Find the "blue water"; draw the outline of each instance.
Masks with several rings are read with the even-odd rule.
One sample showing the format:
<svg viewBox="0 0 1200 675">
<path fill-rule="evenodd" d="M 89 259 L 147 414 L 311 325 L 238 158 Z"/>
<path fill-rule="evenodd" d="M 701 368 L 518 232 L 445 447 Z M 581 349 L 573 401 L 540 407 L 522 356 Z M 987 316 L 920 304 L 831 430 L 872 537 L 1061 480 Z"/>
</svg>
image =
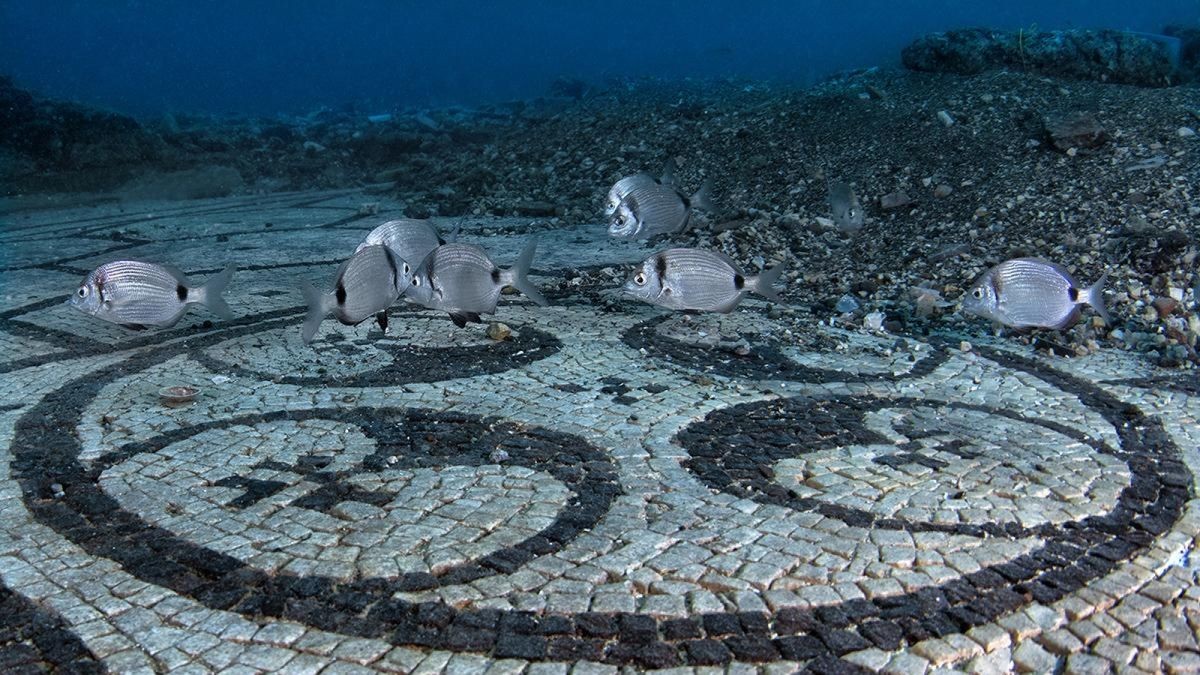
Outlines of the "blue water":
<svg viewBox="0 0 1200 675">
<path fill-rule="evenodd" d="M 675 0 L 541 1 L 490 2 L 366 0 L 332 3 L 275 0 L 262 2 L 118 0 L 106 1 L 0 0 L 0 72 L 41 93 L 139 115 L 154 115 L 168 110 L 267 114 L 303 112 L 350 103 L 377 110 L 460 103 L 467 104 L 538 96 L 559 75 L 597 80 L 613 76 L 702 77 L 729 76 L 807 84 L 839 69 L 898 65 L 900 48 L 922 33 L 965 26 L 1063 28 L 1113 28 L 1158 32 L 1168 23 L 1200 23 L 1200 0 L 1123 1 L 841 0 L 709 2 Z"/>
</svg>

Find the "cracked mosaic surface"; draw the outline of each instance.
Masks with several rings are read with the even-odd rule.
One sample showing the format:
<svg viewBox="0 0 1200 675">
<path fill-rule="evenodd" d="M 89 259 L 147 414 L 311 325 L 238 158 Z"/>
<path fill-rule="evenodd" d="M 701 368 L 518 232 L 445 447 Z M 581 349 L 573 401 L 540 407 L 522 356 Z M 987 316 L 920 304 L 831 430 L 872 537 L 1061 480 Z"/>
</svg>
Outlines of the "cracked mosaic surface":
<svg viewBox="0 0 1200 675">
<path fill-rule="evenodd" d="M 514 327 L 514 339 L 497 344 L 477 326 L 456 330 L 443 315 L 398 305 L 391 310 L 391 331 L 326 323 L 310 349 L 300 344 L 300 280 L 325 280 L 336 257 L 387 216 L 359 216 L 360 194 L 335 192 L 17 214 L 3 232 L 0 387 L 0 587 L 2 669 L 320 671 L 597 672 L 629 667 L 927 671 L 1193 671 L 1199 667 L 1200 589 L 1195 549 L 1200 513 L 1193 488 L 1200 465 L 1200 397 L 1193 382 L 1116 351 L 1069 359 L 1036 355 L 998 340 L 971 337 L 976 349 L 962 352 L 958 335 L 897 339 L 786 321 L 753 299 L 728 316 L 682 317 L 632 303 L 604 312 L 584 293 L 539 309 L 518 296 L 504 296 L 496 317 Z M 173 329 L 134 333 L 86 320 L 60 303 L 89 268 L 119 255 L 176 261 L 196 277 L 238 263 L 228 298 L 238 318 L 223 323 L 197 308 Z M 600 227 L 541 233 L 534 282 L 570 268 L 627 265 L 646 256 L 642 244 L 609 240 Z M 503 266 L 524 246 L 521 222 L 465 223 L 463 239 L 484 244 Z M 165 406 L 157 391 L 179 383 L 201 388 L 194 403 Z"/>
</svg>

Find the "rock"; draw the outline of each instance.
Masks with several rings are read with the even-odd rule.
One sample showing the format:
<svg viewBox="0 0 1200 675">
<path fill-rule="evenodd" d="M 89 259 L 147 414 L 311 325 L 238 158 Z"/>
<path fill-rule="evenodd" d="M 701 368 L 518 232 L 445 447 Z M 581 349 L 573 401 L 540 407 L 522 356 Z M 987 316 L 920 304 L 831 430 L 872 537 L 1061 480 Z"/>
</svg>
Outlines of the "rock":
<svg viewBox="0 0 1200 675">
<path fill-rule="evenodd" d="M 1196 131 L 1190 127 L 1184 126 L 1180 126 L 1176 132 L 1178 137 L 1185 138 L 1193 137 L 1196 135 Z"/>
<path fill-rule="evenodd" d="M 857 300 L 853 297 L 849 295 L 843 295 L 838 301 L 835 307 L 836 312 L 844 314 L 847 313 L 851 313 L 858 310 L 860 306 Z"/>
<path fill-rule="evenodd" d="M 949 196 L 953 192 L 952 188 L 948 185 L 944 184 L 939 184 L 934 188 L 933 195 L 936 198 L 943 198 Z"/>
<path fill-rule="evenodd" d="M 1056 149 L 1065 152 L 1073 148 L 1097 148 L 1104 144 L 1107 140 L 1106 132 L 1093 115 L 1086 113 L 1081 114 L 1048 116 L 1043 119 L 1044 129 L 1051 143 Z"/>
<path fill-rule="evenodd" d="M 538 201 L 526 201 L 515 205 L 514 210 L 520 215 L 534 217 L 552 217 L 557 215 L 558 209 L 555 205 L 548 202 Z"/>
<path fill-rule="evenodd" d="M 885 195 L 880 198 L 880 205 L 883 210 L 893 210 L 911 205 L 913 201 L 905 191 L 900 190 Z"/>
<path fill-rule="evenodd" d="M 586 82 L 580 79 L 571 77 L 560 76 L 550 84 L 548 92 L 551 96 L 558 97 L 568 98 L 576 100 L 582 99 L 588 90 L 588 86 Z"/>
<path fill-rule="evenodd" d="M 1177 230 L 1169 230 L 1158 236 L 1158 248 L 1165 252 L 1176 252 L 1181 251 L 1187 247 L 1189 243 L 1189 238 L 1183 231 Z"/>
<path fill-rule="evenodd" d="M 902 50 L 902 62 L 912 70 L 970 75 L 993 69 L 1008 68 L 1059 77 L 1159 87 L 1170 85 L 1177 70 L 1180 40 L 1176 38 L 1114 30 L 1006 31 L 971 28 L 930 34 L 918 38 Z"/>
<path fill-rule="evenodd" d="M 1178 302 L 1169 296 L 1159 296 L 1153 301 L 1152 305 L 1157 312 L 1159 319 L 1165 319 L 1178 306 Z"/>
<path fill-rule="evenodd" d="M 512 332 L 509 326 L 501 322 L 491 322 L 487 329 L 487 336 L 492 339 L 498 341 L 503 341 L 511 338 Z"/>
<path fill-rule="evenodd" d="M 940 110 L 937 114 L 938 119 L 947 127 L 951 126 L 956 123 L 954 119 L 946 110 Z"/>
</svg>

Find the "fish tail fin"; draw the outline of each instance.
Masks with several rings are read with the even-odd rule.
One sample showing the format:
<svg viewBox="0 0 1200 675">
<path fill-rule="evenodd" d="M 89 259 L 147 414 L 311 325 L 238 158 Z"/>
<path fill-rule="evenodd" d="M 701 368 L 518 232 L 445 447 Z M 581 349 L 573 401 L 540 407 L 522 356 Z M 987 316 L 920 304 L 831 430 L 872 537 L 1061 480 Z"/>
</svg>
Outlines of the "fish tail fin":
<svg viewBox="0 0 1200 675">
<path fill-rule="evenodd" d="M 529 272 L 537 245 L 537 240 L 533 239 L 526 247 L 516 263 L 507 271 L 506 276 L 507 285 L 512 286 L 539 305 L 544 306 L 548 303 L 539 290 L 527 277 Z"/>
<path fill-rule="evenodd" d="M 689 199 L 690 203 L 693 208 L 707 212 L 712 212 L 714 209 L 711 199 L 712 187 L 712 179 L 707 177 L 693 196 Z"/>
<path fill-rule="evenodd" d="M 441 243 L 456 243 L 461 231 L 462 226 L 466 219 L 466 216 L 462 216 L 458 220 L 449 234 L 448 233 Z"/>
<path fill-rule="evenodd" d="M 675 174 L 677 173 L 678 167 L 674 157 L 670 155 L 665 162 L 662 170 L 662 174 L 660 179 L 660 183 L 666 185 L 675 185 Z"/>
<path fill-rule="evenodd" d="M 336 301 L 331 293 L 323 293 L 304 280 L 301 287 L 308 309 L 302 333 L 303 343 L 309 344 L 317 332 L 321 323 L 334 306 Z"/>
<path fill-rule="evenodd" d="M 1083 301 L 1092 306 L 1101 317 L 1105 321 L 1106 325 L 1112 325 L 1112 319 L 1106 308 L 1103 296 L 1104 288 L 1108 274 L 1105 273 L 1091 286 L 1084 291 L 1083 297 Z"/>
<path fill-rule="evenodd" d="M 774 284 L 778 281 L 784 270 L 784 264 L 781 263 L 765 271 L 753 279 L 751 286 L 751 290 L 774 302 L 783 304 L 783 301 L 774 288 Z"/>
<path fill-rule="evenodd" d="M 234 315 L 222 296 L 237 268 L 233 265 L 229 265 L 220 272 L 208 279 L 201 288 L 202 293 L 200 300 L 212 313 L 226 320 L 232 319 Z"/>
</svg>

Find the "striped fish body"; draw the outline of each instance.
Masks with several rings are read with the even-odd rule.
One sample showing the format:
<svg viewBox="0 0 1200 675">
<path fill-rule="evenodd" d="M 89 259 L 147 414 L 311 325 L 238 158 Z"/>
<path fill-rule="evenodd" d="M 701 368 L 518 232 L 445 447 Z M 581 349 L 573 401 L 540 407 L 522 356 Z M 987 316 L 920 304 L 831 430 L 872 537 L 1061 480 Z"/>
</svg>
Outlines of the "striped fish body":
<svg viewBox="0 0 1200 675">
<path fill-rule="evenodd" d="M 675 310 L 694 310 L 727 313 L 735 308 L 747 292 L 756 292 L 775 301 L 779 300 L 772 287 L 783 269 L 780 265 L 756 277 L 746 277 L 738 265 L 723 253 L 693 248 L 673 248 L 658 252 L 643 262 L 626 283 L 623 291 L 649 303 Z"/>
<path fill-rule="evenodd" d="M 1060 330 L 1069 327 L 1080 317 L 1080 305 L 1091 304 L 1106 321 L 1110 321 L 1102 300 L 1104 278 L 1089 288 L 1081 287 L 1065 269 L 1057 264 L 1036 258 L 1017 258 L 1000 263 L 983 274 L 972 286 L 963 302 L 963 310 L 1013 328 L 1047 328 Z"/>
<path fill-rule="evenodd" d="M 371 245 L 360 250 L 340 265 L 335 276 L 333 292 L 321 292 L 306 282 L 302 289 L 309 310 L 302 330 L 302 338 L 305 344 L 311 343 L 325 317 L 331 313 L 343 325 L 356 325 L 375 315 L 382 330 L 387 330 L 387 309 L 402 293 L 408 282 L 408 277 L 401 273 L 402 262 L 387 246 Z"/>
<path fill-rule="evenodd" d="M 840 230 L 847 232 L 855 232 L 863 227 L 865 215 L 858 197 L 849 185 L 840 181 L 834 181 L 829 184 L 828 188 L 832 219 Z"/>
<path fill-rule="evenodd" d="M 224 318 L 231 318 L 232 314 L 220 296 L 233 273 L 232 266 L 214 276 L 203 285 L 196 285 L 183 273 L 174 267 L 136 261 L 115 261 L 101 266 L 91 272 L 71 298 L 70 303 L 79 310 L 101 319 L 133 328 L 151 326 L 166 327 L 175 324 L 185 313 L 188 305 L 196 303 L 204 304 L 215 314 Z"/>
<path fill-rule="evenodd" d="M 403 284 L 403 277 L 401 273 L 401 262 L 386 246 L 374 245 L 363 249 L 339 266 L 332 296 L 335 303 L 333 310 L 334 316 L 345 325 L 355 325 L 388 308 L 399 295 L 398 285 Z"/>
<path fill-rule="evenodd" d="M 427 308 L 467 314 L 494 314 L 502 288 L 508 283 L 506 272 L 498 267 L 480 246 L 456 243 L 439 246 L 427 256 L 414 274 L 406 294 L 411 299 Z"/>
<path fill-rule="evenodd" d="M 610 224 L 609 233 L 613 236 L 631 238 L 648 238 L 656 235 L 680 232 L 687 226 L 692 210 L 689 198 L 672 186 L 651 183 L 637 186 L 628 193 L 617 209 Z"/>
<path fill-rule="evenodd" d="M 393 251 L 402 262 L 401 271 L 405 276 L 411 274 L 412 269 L 404 269 L 405 264 L 418 266 L 430 252 L 443 243 L 437 231 L 429 221 L 414 219 L 399 219 L 386 222 L 373 229 L 358 247 L 356 253 L 371 245 L 383 245 Z"/>
<path fill-rule="evenodd" d="M 636 188 L 643 186 L 659 184 L 659 180 L 644 172 L 622 178 L 614 184 L 607 195 L 604 214 L 606 218 L 615 214 L 620 204 L 628 194 Z"/>
<path fill-rule="evenodd" d="M 617 181 L 610 190 L 606 199 L 604 215 L 606 218 L 614 215 L 623 199 L 634 189 L 640 186 L 657 184 L 664 185 L 672 185 L 674 181 L 674 174 L 677 168 L 673 158 L 669 158 L 664 165 L 661 178 L 655 178 L 649 174 L 644 172 L 625 177 Z"/>
</svg>

